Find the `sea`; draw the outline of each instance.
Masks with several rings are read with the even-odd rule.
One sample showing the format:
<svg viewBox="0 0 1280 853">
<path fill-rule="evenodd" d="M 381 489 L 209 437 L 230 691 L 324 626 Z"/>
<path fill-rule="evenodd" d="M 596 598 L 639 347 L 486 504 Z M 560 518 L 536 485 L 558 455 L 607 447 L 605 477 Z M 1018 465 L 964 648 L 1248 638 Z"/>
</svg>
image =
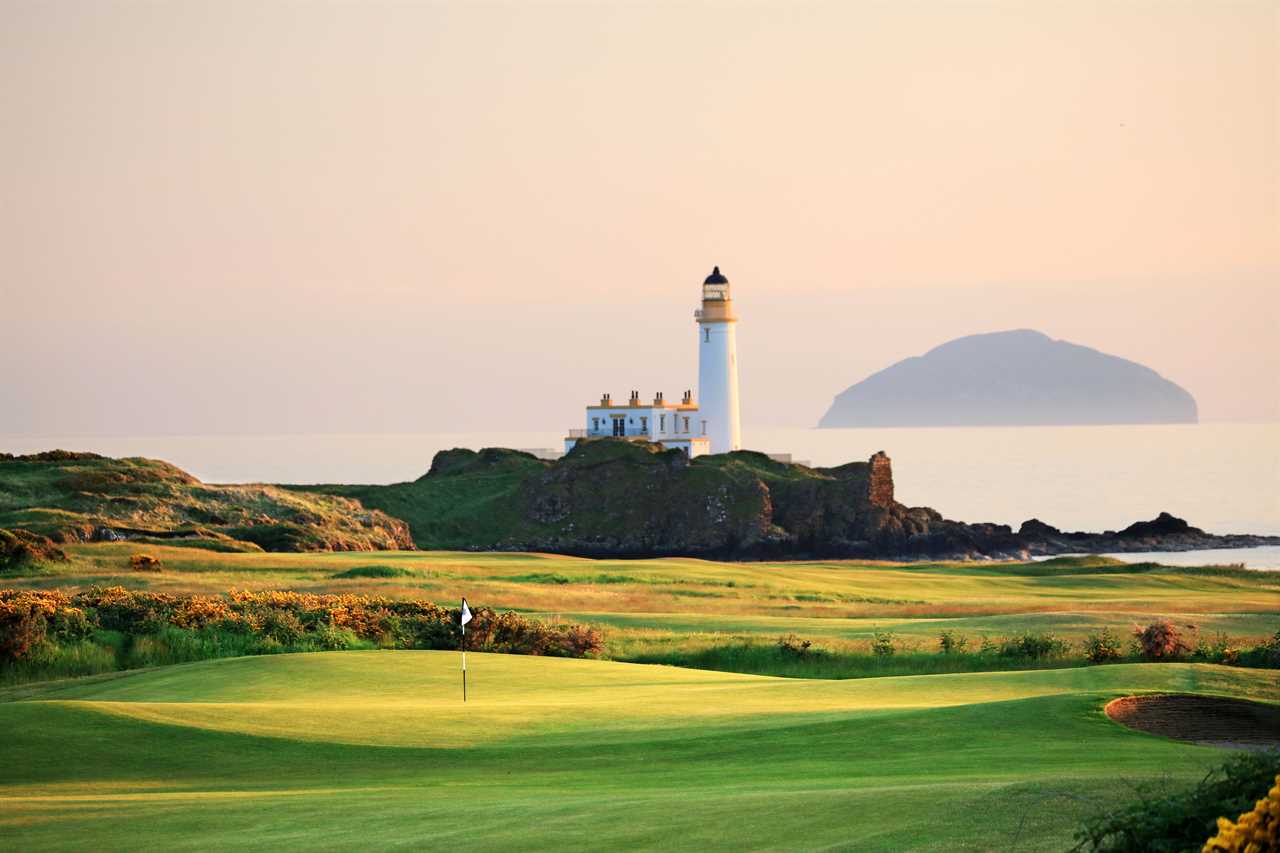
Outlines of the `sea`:
<svg viewBox="0 0 1280 853">
<path fill-rule="evenodd" d="M 892 459 L 897 499 L 912 506 L 927 505 L 953 519 L 1018 524 L 1033 517 L 1065 530 L 1116 530 L 1166 511 L 1210 532 L 1280 535 L 1280 423 L 1205 423 L 1193 425 L 828 429 L 744 428 L 744 445 L 815 466 L 831 466 L 866 458 L 883 449 Z M 427 471 L 435 452 L 451 448 L 507 447 L 552 453 L 562 448 L 564 432 L 551 431 L 396 434 L 175 435 L 144 436 L 0 435 L 0 452 L 25 453 L 56 448 L 166 459 L 209 483 L 389 483 L 415 479 Z M 1251 568 L 1280 569 L 1280 546 L 1159 556 L 1166 562 L 1243 563 Z M 1130 553 L 1125 559 L 1147 559 Z"/>
</svg>

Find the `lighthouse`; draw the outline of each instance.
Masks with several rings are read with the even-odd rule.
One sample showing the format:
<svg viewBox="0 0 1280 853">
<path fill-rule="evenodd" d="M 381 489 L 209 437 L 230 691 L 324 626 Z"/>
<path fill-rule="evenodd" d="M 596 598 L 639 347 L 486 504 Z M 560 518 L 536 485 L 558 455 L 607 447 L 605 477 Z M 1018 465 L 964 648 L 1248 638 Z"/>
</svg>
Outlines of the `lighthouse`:
<svg viewBox="0 0 1280 853">
<path fill-rule="evenodd" d="M 738 371 L 736 357 L 736 324 L 738 319 L 734 313 L 729 282 L 717 265 L 703 283 L 701 308 L 695 311 L 698 333 L 699 360 L 698 403 L 701 432 L 709 439 L 710 453 L 725 453 L 741 449 Z"/>
<path fill-rule="evenodd" d="M 695 311 L 699 359 L 698 400 L 691 389 L 684 390 L 679 402 L 666 399 L 663 392 L 657 391 L 651 402 L 642 398 L 639 390 L 632 390 L 626 401 L 615 400 L 609 392 L 602 393 L 598 404 L 587 404 L 584 428 L 570 430 L 564 441 L 565 453 L 570 452 L 580 441 L 606 438 L 659 443 L 668 449 L 680 450 L 691 458 L 713 453 L 725 453 L 741 449 L 738 378 L 735 329 L 737 320 L 733 310 L 729 282 L 716 266 L 703 283 L 701 308 Z"/>
</svg>

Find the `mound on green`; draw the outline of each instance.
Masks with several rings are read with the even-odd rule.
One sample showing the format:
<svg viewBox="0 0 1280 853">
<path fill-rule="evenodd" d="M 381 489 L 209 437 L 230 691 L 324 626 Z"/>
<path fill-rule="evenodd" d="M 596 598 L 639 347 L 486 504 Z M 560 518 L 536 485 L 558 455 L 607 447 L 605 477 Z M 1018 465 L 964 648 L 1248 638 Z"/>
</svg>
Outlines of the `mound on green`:
<svg viewBox="0 0 1280 853">
<path fill-rule="evenodd" d="M 331 577 L 338 579 L 378 578 L 383 579 L 388 578 L 411 577 L 416 574 L 412 570 L 403 567 L 384 565 L 370 565 L 354 567 L 341 572 L 336 573 Z"/>
<path fill-rule="evenodd" d="M 1067 848 L 1080 817 L 1142 778 L 1193 780 L 1221 758 L 1218 751 L 1139 734 L 1107 720 L 1101 708 L 1111 698 L 1140 691 L 1195 692 L 1280 700 L 1280 687 L 1263 674 L 1212 666 L 1127 666 L 1053 672 L 983 674 L 842 682 L 812 682 L 601 662 L 475 655 L 469 668 L 469 701 L 462 705 L 456 652 L 357 652 L 213 661 L 94 681 L 33 686 L 0 694 L 0 810 L 7 840 L 21 849 L 229 848 L 251 846 L 387 848 L 463 844 L 469 849 L 599 849 L 642 846 L 677 849 L 1056 850 Z"/>
</svg>

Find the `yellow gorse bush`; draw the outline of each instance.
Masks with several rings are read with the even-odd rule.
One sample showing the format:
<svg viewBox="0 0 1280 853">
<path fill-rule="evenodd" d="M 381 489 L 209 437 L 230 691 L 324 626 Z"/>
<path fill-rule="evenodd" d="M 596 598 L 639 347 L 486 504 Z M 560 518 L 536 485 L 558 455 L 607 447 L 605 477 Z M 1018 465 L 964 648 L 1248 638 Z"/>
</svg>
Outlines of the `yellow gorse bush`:
<svg viewBox="0 0 1280 853">
<path fill-rule="evenodd" d="M 1276 775 L 1274 785 L 1263 799 L 1258 800 L 1254 809 L 1243 814 L 1234 822 L 1225 817 L 1218 818 L 1218 833 L 1206 842 L 1201 853 L 1276 853 L 1280 848 L 1280 775 Z"/>
<path fill-rule="evenodd" d="M 398 600 L 365 595 L 233 590 L 224 595 L 177 596 L 115 587 L 95 587 L 70 595 L 60 591 L 0 589 L 0 663 L 23 660 L 43 644 L 80 641 L 96 630 L 114 631 L 135 637 L 155 635 L 169 626 L 187 631 L 219 631 L 257 635 L 279 646 L 347 647 L 339 632 L 389 648 L 450 649 L 459 646 L 458 611 L 425 600 Z M 602 641 L 598 631 L 582 625 L 550 625 L 510 612 L 500 614 L 487 607 L 477 607 L 467 631 L 468 647 L 476 650 L 539 655 L 583 656 L 599 652 Z"/>
</svg>

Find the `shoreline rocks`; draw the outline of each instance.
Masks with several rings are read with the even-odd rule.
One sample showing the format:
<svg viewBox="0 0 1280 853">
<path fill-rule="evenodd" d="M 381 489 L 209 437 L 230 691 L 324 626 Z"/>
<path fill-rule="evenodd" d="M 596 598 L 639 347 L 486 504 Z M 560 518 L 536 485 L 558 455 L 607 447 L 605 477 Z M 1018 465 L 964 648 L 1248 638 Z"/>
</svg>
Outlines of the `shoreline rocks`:
<svg viewBox="0 0 1280 853">
<path fill-rule="evenodd" d="M 408 521 L 418 548 L 544 552 L 597 558 L 684 556 L 738 560 L 830 559 L 1019 559 L 1062 554 L 1205 549 L 1280 544 L 1280 537 L 1214 536 L 1166 513 L 1113 533 L 1069 533 L 1033 518 L 1014 530 L 1008 525 L 951 521 L 929 507 L 908 507 L 894 500 L 891 459 L 881 451 L 867 460 L 824 469 L 779 462 L 749 450 L 689 460 L 683 453 L 648 442 L 603 438 L 582 441 L 566 456 L 552 462 L 507 449 L 451 450 L 438 453 L 428 473 L 411 484 L 332 488 Z M 459 495 L 467 496 L 468 511 L 456 512 Z"/>
</svg>

